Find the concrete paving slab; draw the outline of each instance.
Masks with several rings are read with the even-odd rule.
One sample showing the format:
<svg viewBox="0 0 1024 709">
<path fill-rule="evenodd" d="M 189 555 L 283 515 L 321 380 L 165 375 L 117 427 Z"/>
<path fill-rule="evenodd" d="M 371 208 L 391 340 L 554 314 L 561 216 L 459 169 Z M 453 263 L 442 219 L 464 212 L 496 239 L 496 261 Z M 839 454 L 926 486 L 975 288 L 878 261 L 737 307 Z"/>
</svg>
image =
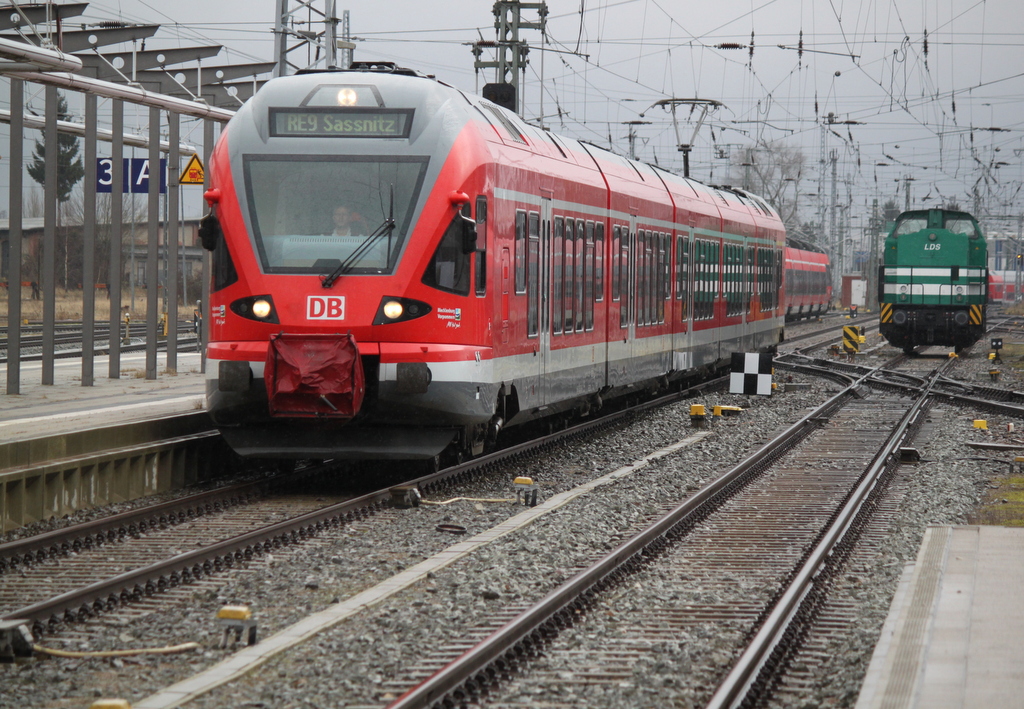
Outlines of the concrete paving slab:
<svg viewBox="0 0 1024 709">
<path fill-rule="evenodd" d="M 65 431 L 74 431 L 200 410 L 205 406 L 205 375 L 200 372 L 200 354 L 179 352 L 177 372 L 166 371 L 166 353 L 158 353 L 157 380 L 145 380 L 145 353 L 122 353 L 120 363 L 121 378 L 109 379 L 107 356 L 96 356 L 93 387 L 81 386 L 81 359 L 74 358 L 55 360 L 53 385 L 41 385 L 41 362 L 25 362 L 21 364 L 20 394 L 6 395 L 6 365 L 0 364 L 0 443 L 53 435 Z"/>
<path fill-rule="evenodd" d="M 857 705 L 857 709 L 962 709 L 979 707 L 1024 708 L 1024 642 L 1024 614 L 1020 613 L 1020 593 L 1024 583 L 1024 529 L 992 526 L 929 527 L 912 572 L 901 583 L 873 657 Z"/>
</svg>

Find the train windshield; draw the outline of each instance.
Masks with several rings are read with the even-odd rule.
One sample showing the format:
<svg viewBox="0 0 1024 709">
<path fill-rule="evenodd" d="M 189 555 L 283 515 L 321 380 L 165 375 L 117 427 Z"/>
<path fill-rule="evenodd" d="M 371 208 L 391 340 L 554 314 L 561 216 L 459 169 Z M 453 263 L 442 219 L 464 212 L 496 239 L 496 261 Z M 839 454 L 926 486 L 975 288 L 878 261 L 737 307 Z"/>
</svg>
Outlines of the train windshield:
<svg viewBox="0 0 1024 709">
<path fill-rule="evenodd" d="M 411 218 L 426 172 L 428 158 L 379 156 L 338 158 L 323 156 L 247 156 L 244 162 L 246 191 L 256 245 L 264 270 L 269 273 L 328 273 L 352 258 L 350 273 L 386 273 L 392 271 L 410 227 Z M 375 239 L 370 238 L 390 216 L 392 193 L 395 227 L 391 233 Z"/>
<path fill-rule="evenodd" d="M 945 229 L 951 232 L 971 237 L 981 236 L 973 219 L 963 216 L 950 216 L 945 221 Z"/>
<path fill-rule="evenodd" d="M 897 236 L 912 234 L 927 228 L 928 222 L 927 217 L 908 217 L 899 220 L 894 231 L 894 235 Z"/>
</svg>

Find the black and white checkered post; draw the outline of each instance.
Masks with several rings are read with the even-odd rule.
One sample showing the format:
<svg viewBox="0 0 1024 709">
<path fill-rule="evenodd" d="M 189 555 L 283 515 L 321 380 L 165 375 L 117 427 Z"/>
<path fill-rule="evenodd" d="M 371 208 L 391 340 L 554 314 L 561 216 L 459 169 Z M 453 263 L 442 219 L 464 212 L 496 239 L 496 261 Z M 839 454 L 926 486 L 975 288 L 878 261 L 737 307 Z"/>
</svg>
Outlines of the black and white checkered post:
<svg viewBox="0 0 1024 709">
<path fill-rule="evenodd" d="M 772 368 L 773 356 L 768 353 L 751 353 L 733 352 L 732 357 L 730 384 L 730 393 L 737 394 L 770 396 L 772 392 Z"/>
</svg>

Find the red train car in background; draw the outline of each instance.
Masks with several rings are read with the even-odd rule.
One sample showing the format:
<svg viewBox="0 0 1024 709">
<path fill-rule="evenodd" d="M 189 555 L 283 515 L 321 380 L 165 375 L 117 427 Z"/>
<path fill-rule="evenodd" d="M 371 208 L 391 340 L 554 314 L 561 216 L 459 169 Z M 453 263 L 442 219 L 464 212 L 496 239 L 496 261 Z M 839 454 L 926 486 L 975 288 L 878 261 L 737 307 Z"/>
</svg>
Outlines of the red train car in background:
<svg viewBox="0 0 1024 709">
<path fill-rule="evenodd" d="M 833 294 L 831 265 L 827 254 L 820 247 L 788 236 L 784 252 L 785 264 L 783 304 L 785 319 L 789 321 L 820 316 L 830 309 Z"/>
<path fill-rule="evenodd" d="M 1018 284 L 1024 280 L 1019 272 L 1014 270 L 1004 270 L 998 271 L 990 270 L 989 275 L 989 302 L 1015 303 L 1022 297 L 1019 291 L 1024 291 L 1024 288 L 1018 288 Z"/>
<path fill-rule="evenodd" d="M 990 271 L 988 280 L 989 298 L 989 302 L 1004 302 L 1009 294 L 1012 300 L 1013 283 L 1007 284 L 1003 276 L 994 271 Z M 1009 293 L 1007 293 L 1007 287 L 1009 284 Z"/>
</svg>

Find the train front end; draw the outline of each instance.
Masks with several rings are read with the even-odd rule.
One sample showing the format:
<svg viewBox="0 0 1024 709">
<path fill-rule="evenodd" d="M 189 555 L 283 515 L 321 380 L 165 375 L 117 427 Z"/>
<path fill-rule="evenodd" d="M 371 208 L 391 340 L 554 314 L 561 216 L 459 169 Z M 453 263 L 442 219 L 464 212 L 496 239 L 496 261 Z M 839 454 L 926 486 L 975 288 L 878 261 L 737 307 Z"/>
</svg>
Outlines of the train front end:
<svg viewBox="0 0 1024 709">
<path fill-rule="evenodd" d="M 432 458 L 456 441 L 466 449 L 478 445 L 493 414 L 488 319 L 477 315 L 483 300 L 472 297 L 473 267 L 483 267 L 469 195 L 481 193 L 483 174 L 467 106 L 456 91 L 425 77 L 375 71 L 346 71 L 290 76 L 271 81 L 229 122 L 212 156 L 211 214 L 200 233 L 214 254 L 207 370 L 207 409 L 230 445 L 243 456 L 290 458 Z"/>
<path fill-rule="evenodd" d="M 894 346 L 911 353 L 917 346 L 952 346 L 958 352 L 976 342 L 985 332 L 985 310 L 988 298 L 988 275 L 986 242 L 977 222 L 971 215 L 961 212 L 934 209 L 905 212 L 899 216 L 885 243 L 884 257 L 879 280 L 880 332 Z"/>
</svg>

